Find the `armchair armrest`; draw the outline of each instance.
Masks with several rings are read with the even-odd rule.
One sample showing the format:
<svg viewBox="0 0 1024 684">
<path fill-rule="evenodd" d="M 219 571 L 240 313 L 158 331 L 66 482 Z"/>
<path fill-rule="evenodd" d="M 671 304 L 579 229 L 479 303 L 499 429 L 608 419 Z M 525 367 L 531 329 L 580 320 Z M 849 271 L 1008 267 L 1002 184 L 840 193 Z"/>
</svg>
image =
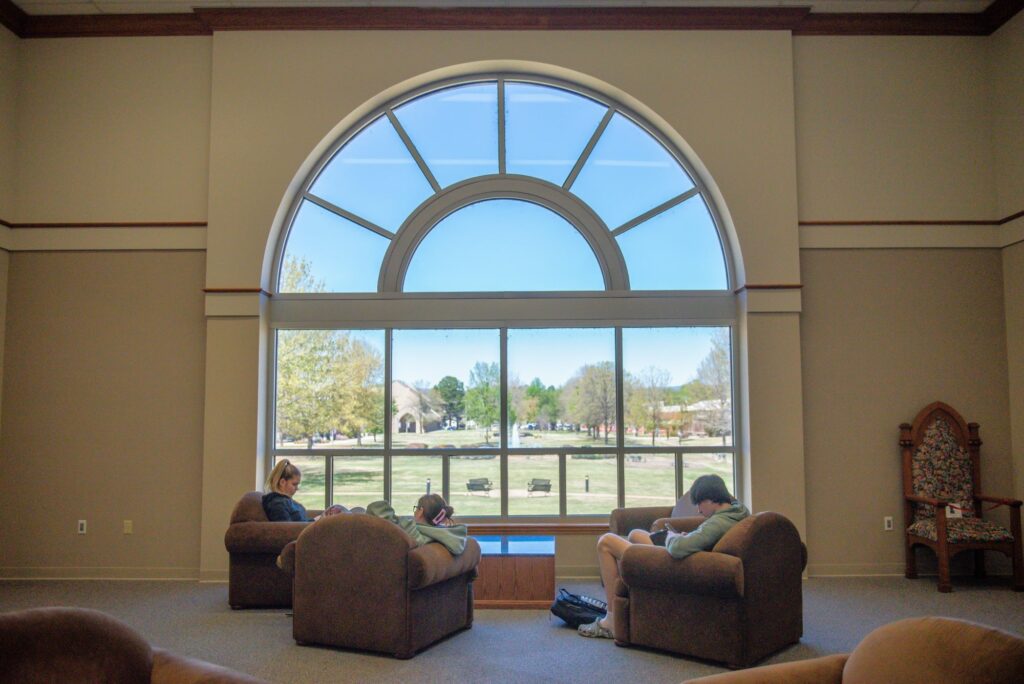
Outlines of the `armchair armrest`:
<svg viewBox="0 0 1024 684">
<path fill-rule="evenodd" d="M 907 501 L 931 505 L 935 507 L 943 507 L 951 503 L 944 500 L 936 498 L 913 495 L 905 495 L 905 500 Z"/>
<path fill-rule="evenodd" d="M 178 655 L 156 647 L 153 651 L 153 665 L 151 679 L 152 684 L 266 684 L 265 680 L 258 679 L 245 674 L 206 662 Z"/>
<path fill-rule="evenodd" d="M 744 593 L 744 580 L 742 560 L 727 554 L 711 552 L 698 552 L 681 560 L 673 558 L 662 546 L 634 545 L 625 550 L 620 563 L 622 580 L 629 587 L 643 587 L 666 591 L 728 597 L 742 597 Z"/>
<path fill-rule="evenodd" d="M 650 530 L 652 523 L 657 519 L 669 516 L 672 510 L 672 506 L 658 506 L 656 507 L 643 507 L 619 508 L 612 511 L 609 521 L 610 531 L 621 536 L 625 536 L 633 529 Z"/>
<path fill-rule="evenodd" d="M 974 497 L 979 500 L 1011 507 L 1021 507 L 1024 503 L 1020 500 L 992 496 L 976 493 Z"/>
<path fill-rule="evenodd" d="M 843 670 L 849 654 L 837 654 L 802 661 L 790 662 L 724 673 L 688 680 L 683 684 L 839 684 L 842 680 Z"/>
<path fill-rule="evenodd" d="M 411 590 L 417 590 L 452 578 L 474 570 L 478 565 L 481 553 L 477 539 L 469 538 L 462 554 L 454 556 L 440 543 L 429 543 L 411 550 L 408 556 L 408 585 Z"/>
<path fill-rule="evenodd" d="M 298 538 L 299 534 L 311 524 L 306 522 L 243 522 L 229 525 L 225 537 L 225 547 L 229 553 L 279 553 L 286 544 Z"/>
</svg>

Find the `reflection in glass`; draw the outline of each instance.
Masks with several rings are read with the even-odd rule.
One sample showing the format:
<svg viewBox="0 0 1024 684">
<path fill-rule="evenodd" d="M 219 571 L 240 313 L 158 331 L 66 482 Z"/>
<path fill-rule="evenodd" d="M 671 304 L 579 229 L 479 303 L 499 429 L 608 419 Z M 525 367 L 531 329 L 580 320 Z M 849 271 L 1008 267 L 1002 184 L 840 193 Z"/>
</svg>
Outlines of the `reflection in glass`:
<svg viewBox="0 0 1024 684">
<path fill-rule="evenodd" d="M 429 493 L 443 494 L 443 464 L 441 456 L 394 456 L 392 460 L 392 484 L 391 503 L 398 516 L 412 516 L 414 507 L 422 496 Z"/>
<path fill-rule="evenodd" d="M 397 330 L 393 332 L 392 444 L 399 448 L 500 447 L 500 346 L 498 330 L 485 330 Z"/>
<path fill-rule="evenodd" d="M 510 515 L 559 515 L 559 469 L 558 456 L 552 453 L 544 455 L 509 455 L 508 460 L 509 494 L 508 511 Z"/>
<path fill-rule="evenodd" d="M 718 474 L 725 482 L 728 490 L 735 498 L 737 494 L 735 483 L 733 464 L 733 455 L 728 453 L 689 454 L 683 454 L 683 491 L 687 493 L 697 477 L 707 474 Z"/>
<path fill-rule="evenodd" d="M 325 508 L 326 492 L 325 482 L 326 464 L 325 457 L 309 456 L 276 457 L 275 465 L 285 457 L 301 471 L 302 475 L 299 490 L 294 494 L 293 499 L 309 510 L 321 511 Z M 314 516 L 310 512 L 310 517 Z"/>
<path fill-rule="evenodd" d="M 338 456 L 333 458 L 333 502 L 351 508 L 358 506 L 364 508 L 370 503 L 384 498 L 383 458 L 378 456 L 362 457 L 348 456 L 344 457 Z"/>
<path fill-rule="evenodd" d="M 577 229 L 558 214 L 537 204 L 519 200 L 497 199 L 475 203 L 448 215 L 431 230 L 416 249 L 405 277 L 404 292 L 533 291 L 601 290 L 605 288 L 602 272 L 593 251 Z"/>
<path fill-rule="evenodd" d="M 616 457 L 612 454 L 570 454 L 566 460 L 566 494 L 568 515 L 607 515 L 618 506 L 617 499 L 617 476 Z"/>
<path fill-rule="evenodd" d="M 285 293 L 334 292 L 376 292 L 382 259 L 390 243 L 388 239 L 325 209 L 305 199 L 301 205 L 288 236 L 279 283 L 279 291 Z"/>
<path fill-rule="evenodd" d="M 716 290 L 727 289 L 728 285 L 722 246 L 712 218 L 702 198 L 696 196 L 615 237 L 623 253 L 630 278 L 630 288 L 634 290 Z"/>
<path fill-rule="evenodd" d="M 494 453 L 485 455 L 453 455 L 450 459 L 450 494 L 449 503 L 454 507 L 456 516 L 497 516 L 501 513 L 500 459 Z"/>
<path fill-rule="evenodd" d="M 615 414 L 614 331 L 606 328 L 575 328 L 571 329 L 509 329 L 508 334 L 508 352 L 509 376 L 508 407 L 510 447 L 615 446 Z"/>
<path fill-rule="evenodd" d="M 730 335 L 728 327 L 689 327 L 685 328 L 623 328 L 624 404 L 626 415 L 624 422 L 625 444 L 629 446 L 708 446 L 732 444 L 731 369 Z"/>
<path fill-rule="evenodd" d="M 578 94 L 554 87 L 523 83 L 506 82 L 505 88 L 507 173 L 533 176 L 561 186 L 574 166 L 590 138 L 607 110 L 605 106 Z"/>
<path fill-rule="evenodd" d="M 425 95 L 395 109 L 396 116 L 441 187 L 475 176 L 498 173 L 498 158 L 497 90 L 495 82 L 451 87 Z"/>
<path fill-rule="evenodd" d="M 593 208 L 611 230 L 693 187 L 693 182 L 679 164 L 659 142 L 638 125 L 620 114 L 615 114 L 570 190 Z"/>
<path fill-rule="evenodd" d="M 631 454 L 625 454 L 624 470 L 625 507 L 658 506 L 674 506 L 677 499 L 675 493 L 675 457 L 671 454 Z"/>
<path fill-rule="evenodd" d="M 380 117 L 344 145 L 327 164 L 311 187 L 313 194 L 392 232 L 396 232 L 410 212 L 432 193 L 432 188 L 387 117 Z"/>
<path fill-rule="evenodd" d="M 279 330 L 277 334 L 276 395 L 276 444 L 278 448 L 382 448 L 384 427 L 383 356 L 383 331 L 299 330 Z"/>
</svg>

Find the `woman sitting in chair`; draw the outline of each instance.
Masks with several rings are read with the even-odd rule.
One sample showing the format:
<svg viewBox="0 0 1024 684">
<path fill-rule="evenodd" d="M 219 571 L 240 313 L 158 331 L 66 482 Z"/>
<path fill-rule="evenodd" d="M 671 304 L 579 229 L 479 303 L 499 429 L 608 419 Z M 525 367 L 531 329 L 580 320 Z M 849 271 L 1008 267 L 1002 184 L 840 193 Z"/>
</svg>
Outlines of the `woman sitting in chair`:
<svg viewBox="0 0 1024 684">
<path fill-rule="evenodd" d="M 368 505 L 366 513 L 395 523 L 408 533 L 419 546 L 432 542 L 442 543 L 454 555 L 460 555 L 465 549 L 468 531 L 465 525 L 455 523 L 452 518 L 455 510 L 438 494 L 426 494 L 420 497 L 414 509 L 413 516 L 397 516 L 388 501 L 377 501 Z"/>
<path fill-rule="evenodd" d="M 318 520 L 322 517 L 350 511 L 343 506 L 337 505 L 332 506 L 314 518 L 309 517 L 304 507 L 293 499 L 301 484 L 302 474 L 299 468 L 286 459 L 281 459 L 268 477 L 266 483 L 267 492 L 262 498 L 262 505 L 269 522 L 304 522 Z"/>
</svg>

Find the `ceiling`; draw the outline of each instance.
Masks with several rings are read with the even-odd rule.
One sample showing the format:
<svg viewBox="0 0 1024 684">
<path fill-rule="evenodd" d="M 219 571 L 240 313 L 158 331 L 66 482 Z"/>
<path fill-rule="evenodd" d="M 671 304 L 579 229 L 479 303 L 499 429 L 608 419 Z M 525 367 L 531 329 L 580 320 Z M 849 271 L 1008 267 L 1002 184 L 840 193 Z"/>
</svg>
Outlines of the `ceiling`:
<svg viewBox="0 0 1024 684">
<path fill-rule="evenodd" d="M 28 15 L 86 15 L 109 14 L 188 13 L 194 8 L 229 7 L 488 7 L 523 8 L 528 7 L 811 7 L 813 13 L 977 13 L 986 9 L 994 0 L 516 0 L 13 0 Z"/>
</svg>

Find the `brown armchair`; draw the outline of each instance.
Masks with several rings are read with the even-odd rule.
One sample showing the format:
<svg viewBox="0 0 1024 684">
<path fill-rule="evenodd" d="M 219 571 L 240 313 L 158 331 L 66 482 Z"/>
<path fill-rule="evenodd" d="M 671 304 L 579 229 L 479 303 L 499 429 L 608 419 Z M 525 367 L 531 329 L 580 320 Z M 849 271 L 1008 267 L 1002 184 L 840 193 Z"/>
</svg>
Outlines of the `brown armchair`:
<svg viewBox="0 0 1024 684">
<path fill-rule="evenodd" d="M 418 546 L 406 532 L 390 521 L 364 514 L 340 515 L 328 517 L 308 527 L 284 553 L 282 565 L 294 572 L 293 636 L 299 644 L 318 644 L 387 653 L 399 658 L 411 658 L 416 652 L 450 634 L 473 626 L 473 584 L 481 552 L 478 542 L 470 537 L 463 553 L 455 557 L 439 542 Z"/>
<path fill-rule="evenodd" d="M 635 507 L 614 509 L 610 517 L 609 528 L 611 532 L 624 537 L 633 529 L 641 529 L 645 531 L 650 531 L 655 523 L 670 522 L 675 529 L 693 529 L 685 518 L 697 518 L 699 523 L 700 517 L 696 506 L 691 503 L 687 491 L 677 502 L 674 507 L 670 506 Z"/>
<path fill-rule="evenodd" d="M 973 551 L 976 575 L 984 575 L 984 550 L 1001 551 L 1013 560 L 1013 590 L 1024 591 L 1024 566 L 1022 562 L 1021 501 L 986 495 L 981 486 L 979 425 L 975 423 L 968 424 L 953 408 L 941 402 L 934 402 L 920 411 L 912 424 L 900 424 L 904 502 L 906 578 L 917 578 L 915 546 L 925 546 L 935 551 L 938 561 L 938 591 L 951 592 L 950 558 L 964 551 Z M 985 503 L 993 504 L 991 508 L 1004 505 L 1010 508 L 1010 530 L 982 518 Z M 947 517 L 948 505 L 954 505 L 963 517 Z"/>
<path fill-rule="evenodd" d="M 1024 640 L 1000 630 L 961 620 L 933 617 L 902 620 L 879 628 L 868 634 L 853 652 L 767 666 L 688 680 L 687 684 L 865 684 L 879 682 L 897 682 L 904 684 L 1019 684 L 1024 673 Z"/>
<path fill-rule="evenodd" d="M 0 614 L 0 680 L 14 684 L 43 682 L 132 682 L 162 684 L 259 684 L 263 681 L 232 670 L 151 647 L 139 634 L 122 622 L 101 612 L 82 608 L 52 607 L 31 609 Z"/>
<path fill-rule="evenodd" d="M 616 586 L 613 606 L 615 642 L 620 645 L 637 644 L 724 663 L 731 667 L 745 667 L 788 645 L 798 642 L 803 633 L 802 612 L 802 571 L 807 558 L 797 530 L 790 521 L 778 513 L 765 512 L 748 517 L 729 530 L 711 552 L 700 552 L 678 561 L 660 548 L 637 544 L 627 549 L 620 562 L 621 577 Z M 697 528 L 700 518 L 682 518 L 679 525 L 685 532 Z"/>
</svg>

